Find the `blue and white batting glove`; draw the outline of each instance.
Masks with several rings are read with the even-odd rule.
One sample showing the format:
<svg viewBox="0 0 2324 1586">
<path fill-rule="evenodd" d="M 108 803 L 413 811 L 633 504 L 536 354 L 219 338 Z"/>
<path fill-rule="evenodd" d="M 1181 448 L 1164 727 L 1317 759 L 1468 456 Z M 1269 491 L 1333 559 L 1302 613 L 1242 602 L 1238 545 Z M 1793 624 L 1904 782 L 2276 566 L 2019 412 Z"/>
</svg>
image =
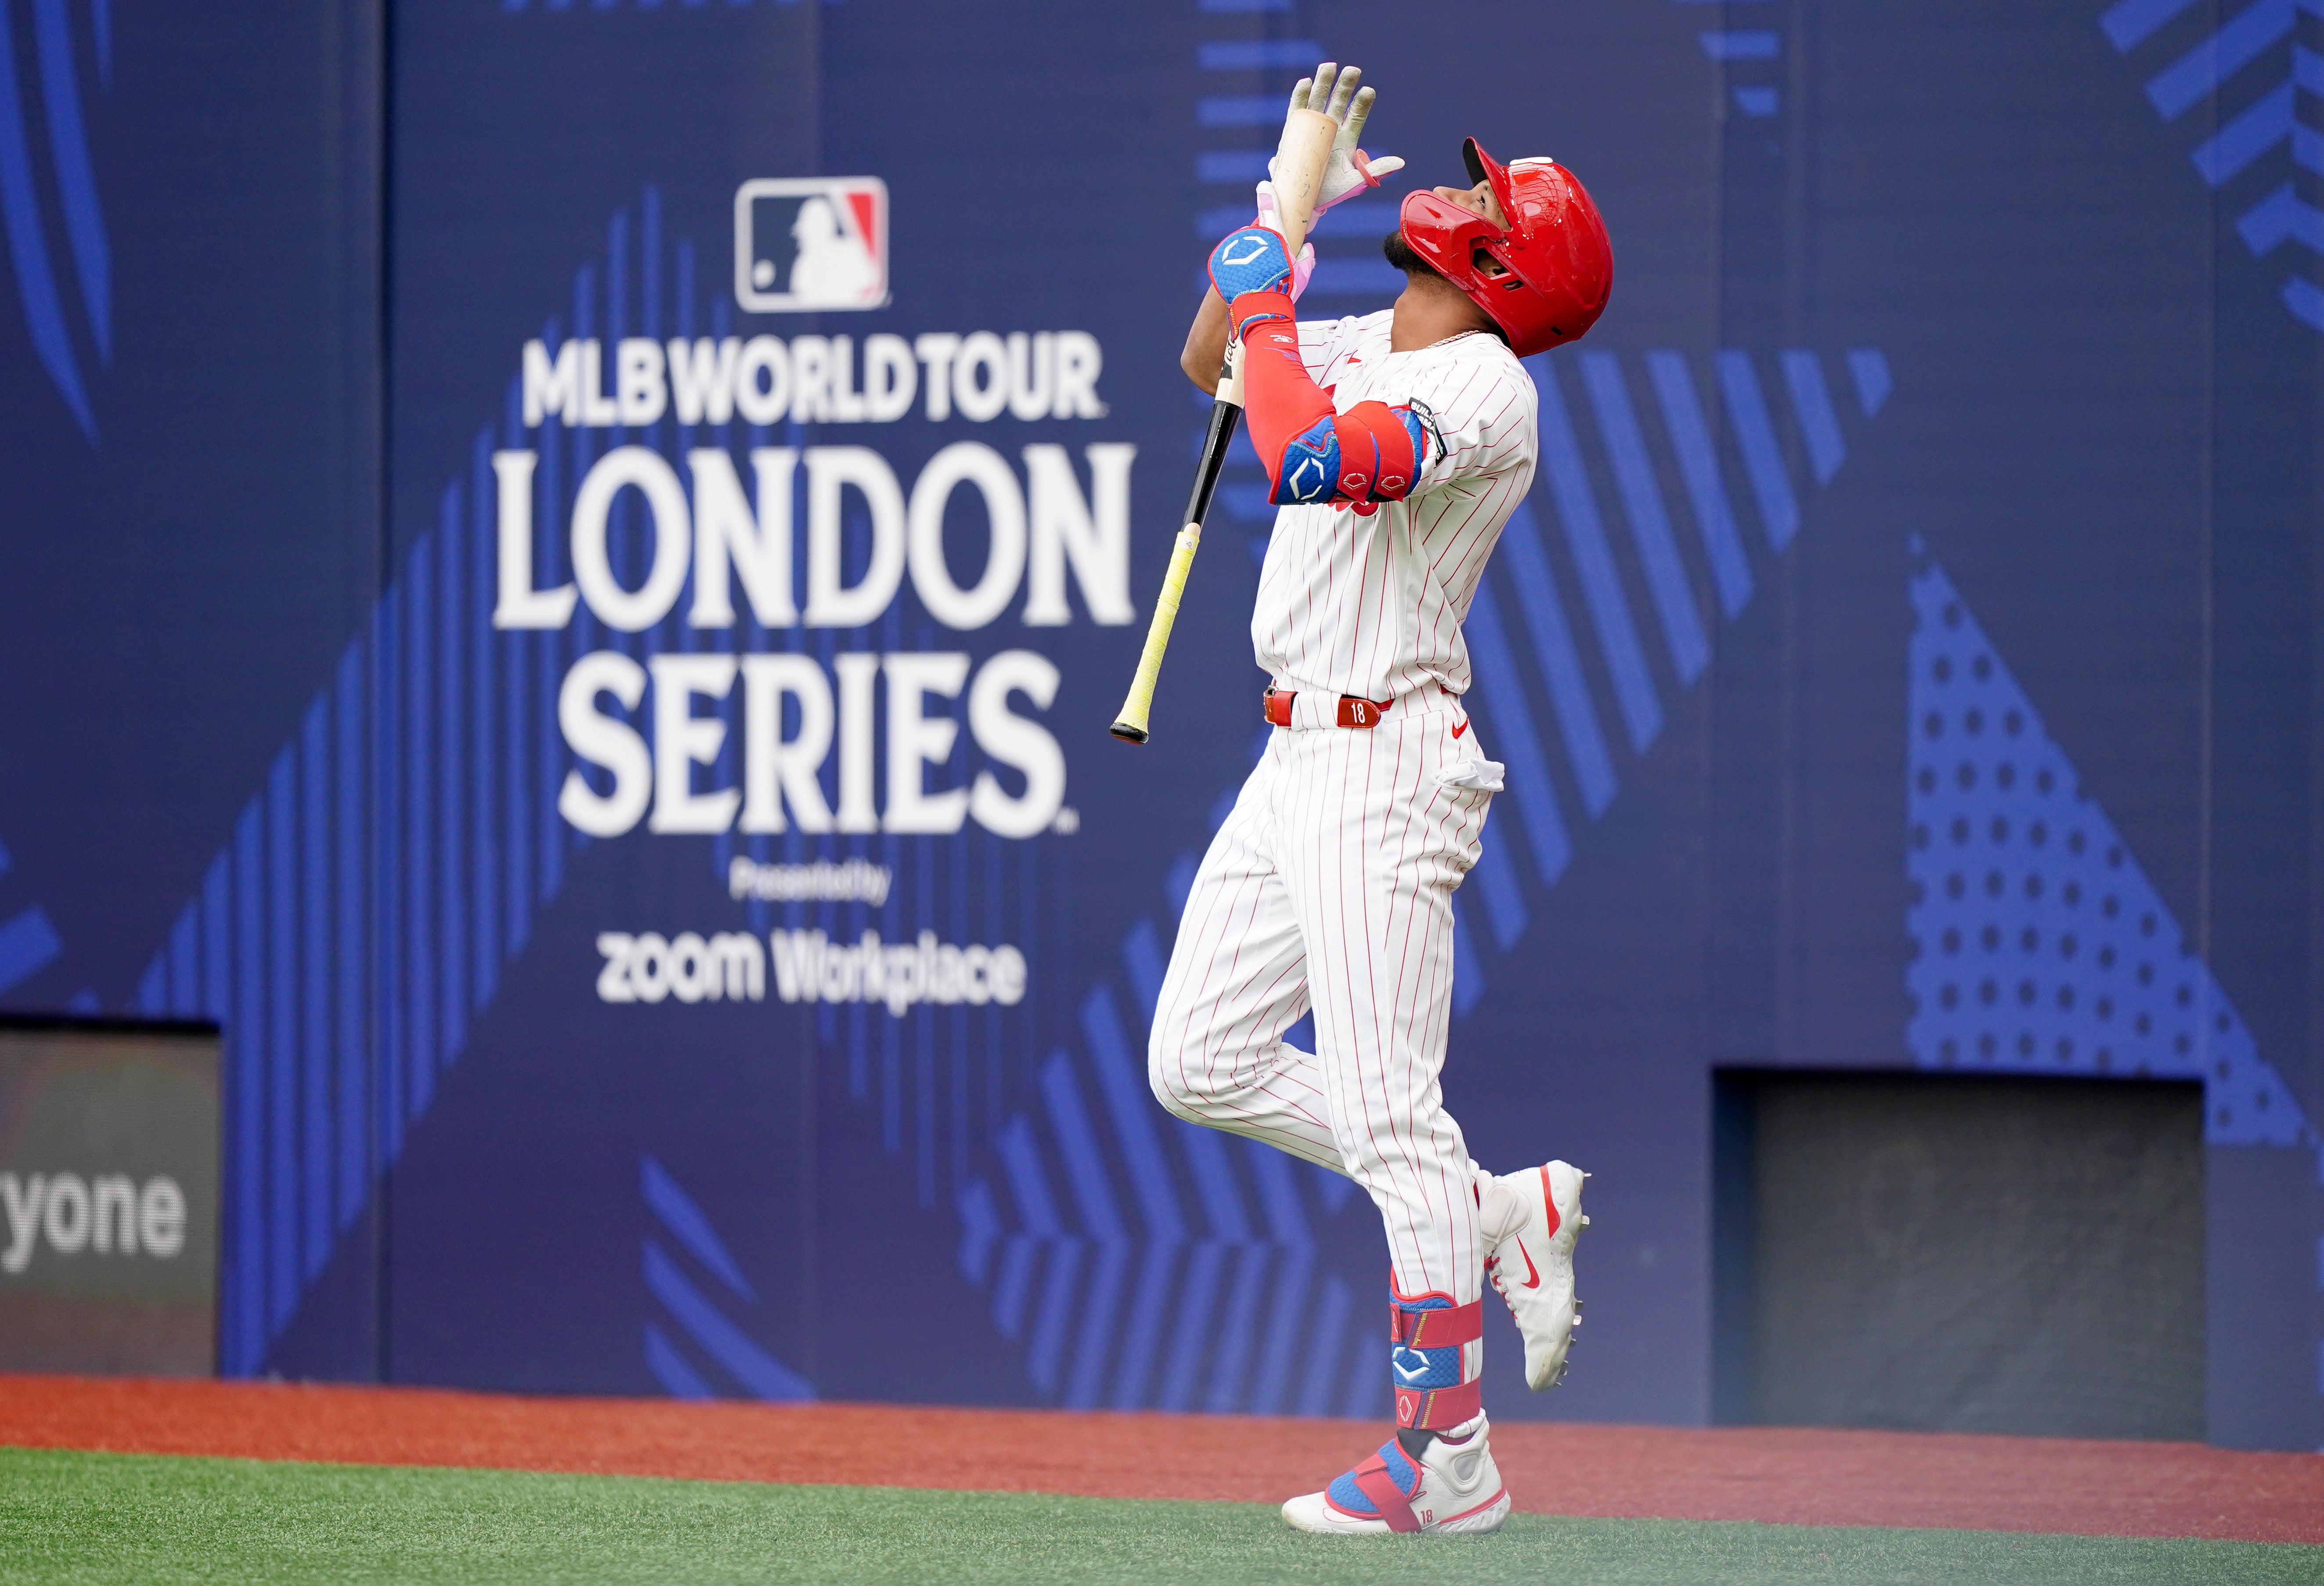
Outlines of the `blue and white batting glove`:
<svg viewBox="0 0 2324 1586">
<path fill-rule="evenodd" d="M 1230 304 L 1245 293 L 1255 291 L 1278 292 L 1286 290 L 1292 275 L 1292 264 L 1285 239 L 1273 229 L 1254 225 L 1231 233 L 1213 250 L 1209 263 L 1210 280 L 1222 300 Z"/>
</svg>

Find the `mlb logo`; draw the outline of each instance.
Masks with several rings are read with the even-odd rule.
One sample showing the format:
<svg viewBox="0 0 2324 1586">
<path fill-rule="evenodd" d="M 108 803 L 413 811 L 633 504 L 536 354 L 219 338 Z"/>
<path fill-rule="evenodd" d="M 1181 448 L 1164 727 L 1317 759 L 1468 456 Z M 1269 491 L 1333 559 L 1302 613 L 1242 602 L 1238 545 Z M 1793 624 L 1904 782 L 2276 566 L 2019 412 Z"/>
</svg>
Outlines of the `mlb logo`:
<svg viewBox="0 0 2324 1586">
<path fill-rule="evenodd" d="M 735 299 L 740 308 L 755 313 L 877 309 L 888 305 L 888 190 L 877 177 L 759 179 L 742 184 L 735 196 Z"/>
</svg>

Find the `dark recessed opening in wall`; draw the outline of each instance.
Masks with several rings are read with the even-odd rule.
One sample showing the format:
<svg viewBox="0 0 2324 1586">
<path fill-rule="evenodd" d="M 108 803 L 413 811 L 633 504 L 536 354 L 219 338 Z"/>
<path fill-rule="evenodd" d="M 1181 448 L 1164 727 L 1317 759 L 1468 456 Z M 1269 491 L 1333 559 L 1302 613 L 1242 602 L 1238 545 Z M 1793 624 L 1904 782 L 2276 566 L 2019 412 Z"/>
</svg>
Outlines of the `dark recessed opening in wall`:
<svg viewBox="0 0 2324 1586">
<path fill-rule="evenodd" d="M 1714 1073 L 1714 1414 L 1719 1422 L 2197 1440 L 2204 1434 L 2204 1178 L 2202 1086 L 2194 1083 L 1732 1069 Z"/>
</svg>

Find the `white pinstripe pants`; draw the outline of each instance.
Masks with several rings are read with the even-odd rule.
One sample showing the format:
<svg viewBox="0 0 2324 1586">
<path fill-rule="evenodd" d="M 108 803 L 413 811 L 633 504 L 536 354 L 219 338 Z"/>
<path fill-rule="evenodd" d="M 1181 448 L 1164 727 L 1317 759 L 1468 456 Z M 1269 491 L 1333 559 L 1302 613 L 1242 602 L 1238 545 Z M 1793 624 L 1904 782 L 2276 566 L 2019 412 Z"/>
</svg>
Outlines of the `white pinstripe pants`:
<svg viewBox="0 0 2324 1586">
<path fill-rule="evenodd" d="M 1439 770 L 1480 754 L 1456 701 L 1433 691 L 1399 701 L 1374 730 L 1278 728 L 1201 863 L 1184 911 L 1150 1034 L 1149 1078 L 1158 1100 L 1179 1118 L 1249 1136 L 1355 1179 L 1382 1212 L 1397 1289 L 1408 1296 L 1442 1293 L 1458 1306 L 1480 1298 L 1482 1278 L 1474 1172 L 1458 1124 L 1443 1108 L 1439 1077 L 1446 1048 L 1453 961 L 1452 893 L 1476 859 L 1490 794 L 1437 785 Z M 1280 1037 L 1312 1004 L 1318 1053 L 1301 1052 Z"/>
</svg>

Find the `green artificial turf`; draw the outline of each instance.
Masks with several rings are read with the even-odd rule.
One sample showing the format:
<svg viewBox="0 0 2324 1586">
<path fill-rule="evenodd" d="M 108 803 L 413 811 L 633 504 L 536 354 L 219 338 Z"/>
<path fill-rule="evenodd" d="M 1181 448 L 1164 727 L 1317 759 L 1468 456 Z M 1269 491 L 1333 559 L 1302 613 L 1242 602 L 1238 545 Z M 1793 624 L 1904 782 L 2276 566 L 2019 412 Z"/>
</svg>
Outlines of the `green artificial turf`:
<svg viewBox="0 0 2324 1586">
<path fill-rule="evenodd" d="M 1287 1531 L 1271 1507 L 696 1481 L 0 1450 L 0 1582 L 237 1582 L 711 1583 L 734 1581 L 1432 1581 L 1483 1586 L 1503 1581 L 1743 1586 L 1764 1581 L 2049 1583 L 2089 1581 L 2307 1582 L 2324 1581 L 2324 1548 L 1941 1531 L 1517 1517 L 1497 1535 L 1474 1538 L 1314 1538 Z"/>
</svg>

